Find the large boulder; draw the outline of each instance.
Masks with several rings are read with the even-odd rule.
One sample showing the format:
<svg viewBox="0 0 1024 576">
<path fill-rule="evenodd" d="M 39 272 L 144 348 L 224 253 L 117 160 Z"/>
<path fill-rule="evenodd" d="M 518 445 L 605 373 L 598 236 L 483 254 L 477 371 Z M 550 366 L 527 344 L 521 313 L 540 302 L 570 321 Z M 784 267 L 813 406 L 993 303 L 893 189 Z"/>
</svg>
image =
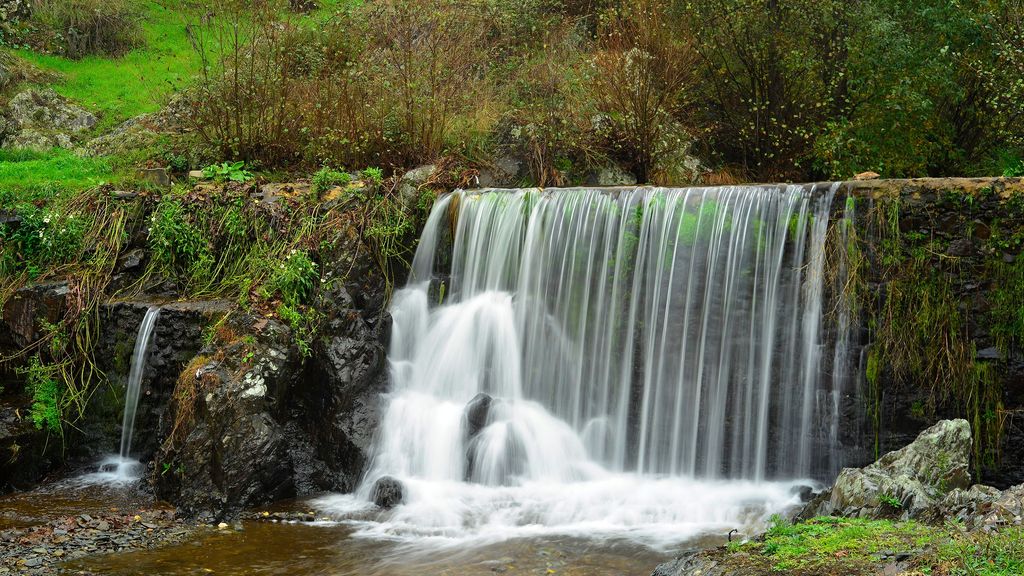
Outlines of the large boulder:
<svg viewBox="0 0 1024 576">
<path fill-rule="evenodd" d="M 193 516 L 209 513 L 218 518 L 226 518 L 246 508 L 295 495 L 293 468 L 279 402 L 297 382 L 299 358 L 289 345 L 290 333 L 287 327 L 272 319 L 264 324 L 259 338 L 247 337 L 225 343 L 209 356 L 200 356 L 180 375 L 175 393 L 176 408 L 165 423 L 166 440 L 158 457 L 160 466 L 155 475 L 157 494 L 175 503 L 184 514 Z"/>
<path fill-rule="evenodd" d="M 487 394 L 482 392 L 479 393 L 467 403 L 463 416 L 466 439 L 471 440 L 481 432 L 488 424 L 493 398 Z"/>
<path fill-rule="evenodd" d="M 96 116 L 73 104 L 53 90 L 48 89 L 29 89 L 19 93 L 10 100 L 3 115 L 5 120 L 0 128 L 4 148 L 26 148 L 44 150 L 56 147 L 71 148 L 74 144 L 73 140 L 75 136 L 93 127 L 97 122 Z"/>
<path fill-rule="evenodd" d="M 181 375 L 174 398 L 194 398 L 194 404 L 179 404 L 166 415 L 163 436 L 168 438 L 161 451 L 155 476 L 158 495 L 176 504 L 185 515 L 196 516 L 208 513 L 217 518 L 230 518 L 242 510 L 281 499 L 332 491 L 351 491 L 357 486 L 367 465 L 380 418 L 381 401 L 388 382 L 386 348 L 391 320 L 384 310 L 387 283 L 371 253 L 361 246 L 354 230 L 342 235 L 334 253 L 324 259 L 323 282 L 308 313 L 319 318 L 320 329 L 305 351 L 299 349 L 289 327 L 274 319 L 237 311 L 220 329 L 229 341 L 211 343 Z"/>
<path fill-rule="evenodd" d="M 971 483 L 969 464 L 972 443 L 970 427 L 965 419 L 941 421 L 920 434 L 915 441 L 901 449 L 887 454 L 873 464 L 863 468 L 847 468 L 842 471 L 831 489 L 810 504 L 800 516 L 831 515 L 872 518 L 897 516 L 904 519 L 921 517 L 936 506 L 954 490 L 967 490 Z"/>
</svg>

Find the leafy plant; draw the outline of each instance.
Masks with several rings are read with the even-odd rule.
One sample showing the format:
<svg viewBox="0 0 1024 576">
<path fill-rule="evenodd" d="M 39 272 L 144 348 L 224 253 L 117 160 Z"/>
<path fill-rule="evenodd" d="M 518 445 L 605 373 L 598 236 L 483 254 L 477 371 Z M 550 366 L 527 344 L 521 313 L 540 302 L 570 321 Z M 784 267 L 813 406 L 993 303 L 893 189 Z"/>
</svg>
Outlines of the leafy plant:
<svg viewBox="0 0 1024 576">
<path fill-rule="evenodd" d="M 202 170 L 204 177 L 210 179 L 220 182 L 230 181 L 235 182 L 245 182 L 254 178 L 254 176 L 250 171 L 246 170 L 244 161 L 238 161 L 234 162 L 225 162 L 218 164 L 209 165 Z"/>
<path fill-rule="evenodd" d="M 201 267 L 208 265 L 213 261 L 209 241 L 203 231 L 189 220 L 186 210 L 178 199 L 170 197 L 161 201 L 152 215 L 148 238 L 154 266 L 165 271 L 180 274 L 196 275 Z"/>
<path fill-rule="evenodd" d="M 879 496 L 879 500 L 881 504 L 893 510 L 901 510 L 903 507 L 903 502 L 897 497 L 891 494 L 886 493 Z"/>
<path fill-rule="evenodd" d="M 378 167 L 367 167 L 361 173 L 362 177 L 376 186 L 380 186 L 383 181 L 383 170 Z"/>
<path fill-rule="evenodd" d="M 294 307 L 283 303 L 277 309 L 278 314 L 290 327 L 292 331 L 292 338 L 303 358 L 308 358 L 311 354 L 311 344 L 313 335 L 315 331 L 313 319 L 307 314 L 303 314 L 298 307 Z"/>
<path fill-rule="evenodd" d="M 337 186 L 345 186 L 349 184 L 351 180 L 351 176 L 346 172 L 333 169 L 325 165 L 315 173 L 311 180 L 311 192 L 316 199 L 320 199 L 324 193 L 331 188 Z"/>
<path fill-rule="evenodd" d="M 286 305 L 291 306 L 307 303 L 312 293 L 319 275 L 316 264 L 306 251 L 293 249 L 275 271 L 271 280 L 272 289 L 279 293 Z"/>
<path fill-rule="evenodd" d="M 26 377 L 26 390 L 30 395 L 32 400 L 30 416 L 36 429 L 45 429 L 50 432 L 62 434 L 62 424 L 61 389 L 51 367 L 44 364 L 37 355 L 30 359 L 28 367 L 18 370 Z"/>
<path fill-rule="evenodd" d="M 1002 175 L 1009 178 L 1024 177 L 1024 158 L 1015 164 L 1008 166 L 1004 171 Z"/>
</svg>

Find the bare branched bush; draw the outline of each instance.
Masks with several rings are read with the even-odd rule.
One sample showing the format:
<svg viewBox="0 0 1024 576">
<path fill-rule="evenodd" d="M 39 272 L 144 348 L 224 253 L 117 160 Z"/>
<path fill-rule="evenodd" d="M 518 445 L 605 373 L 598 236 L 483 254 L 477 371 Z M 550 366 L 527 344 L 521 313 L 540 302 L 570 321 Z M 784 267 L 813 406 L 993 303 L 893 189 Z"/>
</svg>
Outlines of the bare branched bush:
<svg viewBox="0 0 1024 576">
<path fill-rule="evenodd" d="M 240 6 L 226 4 L 204 10 L 200 19 L 189 26 L 193 44 L 202 61 L 202 76 L 193 95 L 194 112 L 191 118 L 196 132 L 225 158 L 255 161 L 271 166 L 298 159 L 301 148 L 302 117 L 295 113 L 293 95 L 299 72 L 295 52 L 302 32 L 286 20 L 279 20 L 280 8 L 270 1 L 256 5 Z"/>
<path fill-rule="evenodd" d="M 391 95 L 401 138 L 399 146 L 403 160 L 414 162 L 433 160 L 441 153 L 455 116 L 465 111 L 474 99 L 472 91 L 486 61 L 483 39 L 485 27 L 481 12 L 474 6 L 454 0 L 387 0 L 378 6 L 370 17 L 370 29 L 374 31 L 373 44 L 367 56 L 371 62 L 379 63 L 385 89 Z"/>
<path fill-rule="evenodd" d="M 513 82 L 510 97 L 514 107 L 508 112 L 502 131 L 505 146 L 514 155 L 525 159 L 532 183 L 539 186 L 563 186 L 579 179 L 587 169 L 604 163 L 606 159 L 603 148 L 594 132 L 592 119 L 597 112 L 586 88 L 591 81 L 592 70 L 589 66 L 581 33 L 575 22 L 570 21 L 550 30 L 544 38 L 544 57 L 536 59 L 524 66 Z"/>
<path fill-rule="evenodd" d="M 57 42 L 66 56 L 76 59 L 91 55 L 120 56 L 141 44 L 142 38 L 138 9 L 130 0 L 39 0 L 33 10 L 35 18 L 58 35 Z"/>
<path fill-rule="evenodd" d="M 600 30 L 600 49 L 595 58 L 596 66 L 594 93 L 599 108 L 609 123 L 610 146 L 634 171 L 640 181 L 650 182 L 665 159 L 680 153 L 687 143 L 676 128 L 688 107 L 687 95 L 698 80 L 696 63 L 697 56 L 681 22 L 670 14 L 667 2 L 660 0 L 641 0 L 610 17 Z"/>
</svg>

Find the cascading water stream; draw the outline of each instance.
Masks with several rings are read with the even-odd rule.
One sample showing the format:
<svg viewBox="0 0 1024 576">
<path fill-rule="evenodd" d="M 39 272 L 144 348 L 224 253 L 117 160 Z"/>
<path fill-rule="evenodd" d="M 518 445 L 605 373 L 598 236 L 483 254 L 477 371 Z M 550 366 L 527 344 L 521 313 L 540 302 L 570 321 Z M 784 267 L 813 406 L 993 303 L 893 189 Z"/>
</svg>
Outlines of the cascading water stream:
<svg viewBox="0 0 1024 576">
<path fill-rule="evenodd" d="M 160 307 L 148 308 L 140 325 L 134 348 L 126 390 L 125 406 L 122 424 L 122 432 L 119 455 L 123 459 L 129 459 L 135 419 L 148 348 L 153 330 L 160 312 Z"/>
<path fill-rule="evenodd" d="M 448 541 L 491 540 L 533 534 L 581 534 L 632 538 L 653 546 L 672 543 L 705 531 L 750 524 L 793 502 L 793 480 L 831 475 L 836 411 L 829 401 L 843 379 L 826 376 L 821 364 L 846 352 L 824 349 L 825 248 L 835 187 L 820 189 L 743 186 L 727 188 L 454 192 L 435 203 L 414 259 L 410 283 L 393 297 L 392 382 L 372 464 L 356 497 L 332 497 L 321 502 L 329 511 L 352 511 L 369 499 L 375 480 L 390 475 L 405 485 L 405 504 L 364 526 L 364 533 Z M 849 314 L 835 331 L 849 330 Z"/>
<path fill-rule="evenodd" d="M 134 430 L 134 425 L 149 344 L 161 309 L 154 306 L 148 308 L 140 324 L 135 343 L 126 386 L 125 404 L 123 414 L 119 455 L 106 460 L 100 465 L 101 473 L 92 479 L 100 481 L 117 482 L 134 480 L 137 476 L 136 471 L 140 466 L 138 461 L 131 458 L 131 446 Z"/>
</svg>

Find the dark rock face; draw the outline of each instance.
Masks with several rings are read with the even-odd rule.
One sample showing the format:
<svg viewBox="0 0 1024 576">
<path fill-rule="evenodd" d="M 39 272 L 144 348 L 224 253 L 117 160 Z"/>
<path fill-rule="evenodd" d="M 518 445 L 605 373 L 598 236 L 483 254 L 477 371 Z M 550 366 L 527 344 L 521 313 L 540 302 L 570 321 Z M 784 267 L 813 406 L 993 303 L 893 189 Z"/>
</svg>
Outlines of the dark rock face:
<svg viewBox="0 0 1024 576">
<path fill-rule="evenodd" d="M 16 351 L 34 342 L 40 335 L 40 323 L 44 320 L 53 324 L 58 323 L 67 312 L 70 289 L 67 282 L 60 281 L 29 285 L 16 291 L 2 306 L 2 324 L 0 324 L 0 350 Z"/>
<path fill-rule="evenodd" d="M 67 431 L 65 439 L 48 438 L 46 432 L 35 428 L 27 415 L 32 400 L 21 395 L 25 381 L 13 373 L 8 374 L 3 386 L 7 395 L 0 407 L 0 450 L 10 453 L 5 457 L 0 451 L 0 491 L 12 486 L 23 487 L 37 481 L 66 462 L 74 465 L 91 464 L 104 454 L 118 452 L 126 384 L 132 352 L 140 323 L 150 303 L 119 302 L 100 306 L 98 335 L 92 355 L 102 374 L 86 412 L 86 418 Z M 141 396 L 136 417 L 132 456 L 148 460 L 158 447 L 159 426 L 179 371 L 201 346 L 201 332 L 211 315 L 228 309 L 224 302 L 188 302 L 165 306 L 157 322 L 147 356 Z M 12 354 L 39 338 L 43 321 L 55 324 L 65 318 L 73 293 L 66 282 L 54 282 L 26 286 L 3 305 L 3 321 L 0 325 L 0 350 Z"/>
<path fill-rule="evenodd" d="M 263 338 L 250 344 L 239 342 L 230 343 L 218 351 L 218 359 L 210 358 L 191 373 L 195 363 L 179 378 L 178 395 L 192 398 L 190 418 L 184 401 L 176 405 L 177 411 L 165 420 L 162 427 L 167 439 L 158 457 L 160 466 L 155 475 L 157 494 L 175 503 L 186 516 L 210 511 L 220 519 L 245 507 L 291 496 L 295 493 L 291 464 L 279 401 L 298 380 L 299 372 L 296 358 L 287 351 L 289 332 L 285 326 L 271 322 L 266 325 Z"/>
<path fill-rule="evenodd" d="M 464 414 L 464 425 L 466 432 L 466 438 L 471 440 L 487 425 L 491 406 L 493 401 L 492 397 L 485 393 L 478 393 L 467 405 Z"/>
<path fill-rule="evenodd" d="M 178 376 L 182 369 L 196 354 L 202 346 L 202 330 L 231 309 L 231 303 L 223 301 L 172 302 L 161 307 L 146 355 L 139 401 L 137 408 L 132 446 L 132 456 L 145 461 L 150 459 L 159 447 L 161 422 L 165 417 Z M 93 457 L 103 453 L 116 452 L 120 438 L 125 389 L 138 330 L 147 309 L 156 304 L 149 302 L 120 302 L 102 306 L 100 312 L 101 329 L 95 355 L 99 365 L 110 381 L 109 391 L 104 391 L 89 412 L 93 415 L 84 431 L 92 438 L 82 446 L 98 453 L 87 455 Z"/>
<path fill-rule="evenodd" d="M 178 403 L 163 420 L 161 437 L 166 438 L 155 474 L 156 493 L 172 502 L 187 516 L 210 512 L 219 519 L 233 516 L 243 509 L 291 497 L 330 491 L 350 491 L 359 484 L 368 461 L 380 417 L 381 395 L 387 388 L 386 344 L 390 335 L 390 318 L 384 311 L 387 283 L 369 253 L 357 243 L 343 243 L 335 259 L 325 265 L 324 277 L 342 279 L 325 282 L 312 304 L 322 319 L 318 337 L 311 344 L 309 358 L 301 356 L 289 328 L 275 320 L 235 314 L 228 325 L 239 338 L 204 349 L 179 381 L 176 396 L 194 397 L 190 415 L 188 403 Z"/>
<path fill-rule="evenodd" d="M 393 508 L 401 504 L 404 499 L 404 487 L 400 481 L 390 476 L 384 476 L 377 480 L 373 487 L 372 500 L 378 506 L 386 510 Z"/>
</svg>

